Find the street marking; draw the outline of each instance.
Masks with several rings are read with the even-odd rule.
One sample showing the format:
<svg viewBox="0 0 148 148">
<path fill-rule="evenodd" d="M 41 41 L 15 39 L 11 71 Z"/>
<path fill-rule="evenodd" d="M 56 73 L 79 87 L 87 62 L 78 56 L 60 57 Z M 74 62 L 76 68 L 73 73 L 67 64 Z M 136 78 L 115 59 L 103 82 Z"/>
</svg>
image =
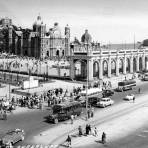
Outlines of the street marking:
<svg viewBox="0 0 148 148">
<path fill-rule="evenodd" d="M 39 148 L 40 146 L 41 145 L 36 145 L 36 147 L 34 148 Z"/>
<path fill-rule="evenodd" d="M 25 146 L 17 146 L 17 148 L 56 148 L 60 146 L 58 145 L 45 145 L 47 146 L 39 145 L 27 145 Z"/>
<path fill-rule="evenodd" d="M 136 136 L 142 137 L 145 138 L 148 136 L 140 135 L 140 134 Z"/>
<path fill-rule="evenodd" d="M 35 148 L 35 145 L 33 145 L 29 148 Z"/>
<path fill-rule="evenodd" d="M 32 145 L 27 145 L 26 148 L 30 148 L 31 146 Z"/>
</svg>

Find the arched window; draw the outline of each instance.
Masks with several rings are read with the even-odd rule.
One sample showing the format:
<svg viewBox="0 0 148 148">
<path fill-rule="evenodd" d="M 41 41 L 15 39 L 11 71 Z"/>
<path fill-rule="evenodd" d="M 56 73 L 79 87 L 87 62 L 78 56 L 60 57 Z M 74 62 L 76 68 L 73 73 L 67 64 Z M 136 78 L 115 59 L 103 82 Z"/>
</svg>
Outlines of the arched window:
<svg viewBox="0 0 148 148">
<path fill-rule="evenodd" d="M 93 65 L 93 77 L 99 77 L 99 66 L 98 62 L 95 61 Z"/>
<path fill-rule="evenodd" d="M 56 51 L 56 56 L 60 57 L 59 56 L 59 50 Z"/>
<path fill-rule="evenodd" d="M 48 50 L 46 55 L 47 55 L 48 58 L 49 56 L 49 52 Z"/>
</svg>

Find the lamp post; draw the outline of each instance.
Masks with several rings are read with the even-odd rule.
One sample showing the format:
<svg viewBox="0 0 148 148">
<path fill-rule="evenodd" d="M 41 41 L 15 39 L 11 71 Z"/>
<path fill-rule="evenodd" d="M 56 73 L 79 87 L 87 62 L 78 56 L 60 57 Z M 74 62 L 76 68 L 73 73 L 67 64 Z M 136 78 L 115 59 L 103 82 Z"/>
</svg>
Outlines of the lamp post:
<svg viewBox="0 0 148 148">
<path fill-rule="evenodd" d="M 88 41 L 86 44 L 87 55 L 86 53 L 87 57 L 87 77 L 86 90 L 86 122 L 88 119 L 88 90 L 89 76 L 89 65 L 88 61 L 89 63 L 88 52 Z"/>
</svg>

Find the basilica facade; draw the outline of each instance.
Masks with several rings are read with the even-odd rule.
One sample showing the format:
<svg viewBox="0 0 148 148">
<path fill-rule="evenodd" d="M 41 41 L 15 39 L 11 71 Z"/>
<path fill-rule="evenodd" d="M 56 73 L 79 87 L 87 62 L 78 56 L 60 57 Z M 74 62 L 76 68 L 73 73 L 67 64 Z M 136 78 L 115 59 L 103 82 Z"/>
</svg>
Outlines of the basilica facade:
<svg viewBox="0 0 148 148">
<path fill-rule="evenodd" d="M 60 57 L 64 57 L 69 55 L 70 53 L 70 29 L 68 25 L 64 28 L 64 34 L 61 33 L 61 30 L 58 24 L 59 23 L 54 23 L 54 26 L 48 30 L 46 29 L 46 25 L 44 24 L 42 19 L 40 15 L 36 17 L 38 18 L 37 19 L 33 24 L 32 29 L 27 28 L 23 29 L 23 28 L 12 25 L 12 20 L 8 21 L 4 20 L 7 18 L 1 20 L 0 27 L 0 48 L 1 52 L 5 52 L 12 53 L 17 55 L 24 56 L 34 57 L 40 59 L 49 58 Z"/>
</svg>

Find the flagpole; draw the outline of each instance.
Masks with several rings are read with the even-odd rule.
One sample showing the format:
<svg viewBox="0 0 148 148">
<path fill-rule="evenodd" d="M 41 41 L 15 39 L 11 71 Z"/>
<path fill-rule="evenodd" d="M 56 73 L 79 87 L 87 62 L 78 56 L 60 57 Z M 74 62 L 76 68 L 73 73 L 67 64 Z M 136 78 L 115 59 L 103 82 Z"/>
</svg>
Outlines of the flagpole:
<svg viewBox="0 0 148 148">
<path fill-rule="evenodd" d="M 135 48 L 135 33 L 134 35 L 134 50 Z"/>
</svg>

